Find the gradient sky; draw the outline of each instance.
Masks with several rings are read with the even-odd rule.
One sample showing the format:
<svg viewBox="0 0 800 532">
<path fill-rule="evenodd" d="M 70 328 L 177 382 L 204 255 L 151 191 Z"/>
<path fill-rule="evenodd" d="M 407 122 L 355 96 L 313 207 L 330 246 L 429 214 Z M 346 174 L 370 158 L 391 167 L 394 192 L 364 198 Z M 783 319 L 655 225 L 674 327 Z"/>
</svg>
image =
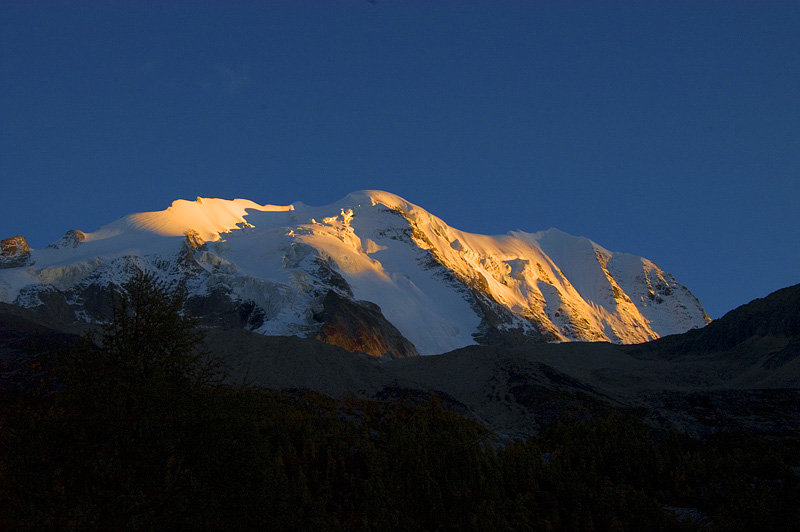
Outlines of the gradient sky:
<svg viewBox="0 0 800 532">
<path fill-rule="evenodd" d="M 246 198 L 260 203 L 325 205 L 359 189 L 389 190 L 439 216 L 454 228 L 487 234 L 555 228 L 592 239 L 609 250 L 645 255 L 692 289 L 713 319 L 751 300 L 800 281 L 800 2 L 623 2 L 421 1 L 379 0 L 256 2 L 36 2 L 0 0 L 0 238 L 22 234 L 34 248 L 42 248 L 73 228 L 89 232 L 128 213 L 164 209 L 174 200 L 198 197 Z"/>
</svg>

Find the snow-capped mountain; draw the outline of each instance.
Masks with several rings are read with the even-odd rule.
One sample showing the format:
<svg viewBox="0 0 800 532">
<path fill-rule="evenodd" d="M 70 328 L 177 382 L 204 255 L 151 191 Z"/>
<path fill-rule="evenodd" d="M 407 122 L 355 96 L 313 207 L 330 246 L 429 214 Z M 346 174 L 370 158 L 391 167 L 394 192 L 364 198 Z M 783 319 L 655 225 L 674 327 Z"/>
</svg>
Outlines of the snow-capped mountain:
<svg viewBox="0 0 800 532">
<path fill-rule="evenodd" d="M 651 261 L 633 255 L 611 252 L 590 240 L 553 229 L 532 233 L 517 231 L 495 237 L 456 230 L 420 207 L 387 192 L 361 190 L 325 207 L 311 207 L 298 202 L 288 206 L 260 205 L 249 200 L 198 199 L 194 201 L 177 200 L 167 210 L 128 215 L 89 234 L 74 229 L 43 250 L 30 249 L 21 236 L 4 240 L 0 257 L 0 301 L 28 307 L 38 307 L 61 320 L 102 321 L 108 314 L 109 292 L 138 269 L 152 271 L 165 280 L 181 283 L 188 292 L 187 308 L 210 327 L 244 327 L 268 335 L 295 335 L 315 338 L 353 350 L 399 356 L 438 354 L 471 344 L 518 343 L 529 341 L 601 341 L 637 343 L 703 326 L 710 321 L 695 295 Z"/>
</svg>

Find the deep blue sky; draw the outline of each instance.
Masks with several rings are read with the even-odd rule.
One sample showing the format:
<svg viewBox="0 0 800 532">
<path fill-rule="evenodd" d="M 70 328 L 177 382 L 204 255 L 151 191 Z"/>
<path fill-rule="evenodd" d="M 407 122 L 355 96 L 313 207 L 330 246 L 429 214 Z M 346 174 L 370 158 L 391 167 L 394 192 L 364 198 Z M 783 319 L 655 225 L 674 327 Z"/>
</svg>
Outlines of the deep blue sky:
<svg viewBox="0 0 800 532">
<path fill-rule="evenodd" d="M 376 0 L 257 2 L 31 2 L 0 0 L 0 237 L 22 234 L 39 249 L 73 228 L 89 231 L 128 213 L 166 208 L 174 199 L 200 196 L 250 199 L 261 203 L 326 205 L 355 190 L 371 188 L 392 191 L 434 213 L 456 228 L 488 234 L 556 228 L 593 239 L 608 249 L 649 257 L 689 287 L 714 318 L 752 299 L 800 281 L 800 2 L 569 2 Z"/>
</svg>

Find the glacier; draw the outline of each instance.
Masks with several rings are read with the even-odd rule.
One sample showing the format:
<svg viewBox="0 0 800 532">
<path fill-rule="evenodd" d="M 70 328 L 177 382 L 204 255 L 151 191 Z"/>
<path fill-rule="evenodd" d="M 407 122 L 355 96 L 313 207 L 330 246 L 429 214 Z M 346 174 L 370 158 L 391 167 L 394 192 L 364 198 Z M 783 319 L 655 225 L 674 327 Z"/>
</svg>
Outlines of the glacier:
<svg viewBox="0 0 800 532">
<path fill-rule="evenodd" d="M 60 306 L 62 319 L 73 311 L 76 321 L 102 321 L 105 293 L 122 284 L 137 268 L 152 271 L 165 281 L 178 283 L 186 289 L 192 312 L 216 316 L 205 321 L 206 326 L 244 327 L 263 334 L 317 337 L 334 344 L 336 335 L 320 336 L 321 318 L 344 310 L 331 308 L 330 292 L 357 305 L 366 321 L 354 327 L 356 334 L 382 334 L 395 329 L 422 355 L 438 354 L 476 343 L 598 341 L 618 343 L 638 343 L 704 326 L 710 321 L 695 295 L 647 258 L 609 251 L 591 240 L 552 229 L 530 233 L 518 231 L 492 236 L 462 232 L 420 207 L 386 191 L 357 191 L 327 206 L 314 207 L 298 202 L 283 207 L 239 199 L 199 198 L 195 201 L 177 200 L 167 210 L 130 214 L 92 232 L 70 230 L 61 240 L 43 249 L 31 249 L 25 264 L 0 262 L 0 301 L 28 307 Z"/>
</svg>

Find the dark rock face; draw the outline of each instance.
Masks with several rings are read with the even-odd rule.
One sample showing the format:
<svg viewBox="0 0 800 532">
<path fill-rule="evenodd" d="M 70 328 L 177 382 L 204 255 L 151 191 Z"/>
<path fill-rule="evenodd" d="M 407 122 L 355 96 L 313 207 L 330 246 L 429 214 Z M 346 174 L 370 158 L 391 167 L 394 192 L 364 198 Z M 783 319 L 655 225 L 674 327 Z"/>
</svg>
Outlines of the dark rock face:
<svg viewBox="0 0 800 532">
<path fill-rule="evenodd" d="M 101 323 L 112 319 L 112 299 L 118 290 L 115 286 L 111 285 L 89 284 L 75 296 L 83 313 L 93 321 Z"/>
<path fill-rule="evenodd" d="M 416 348 L 385 318 L 378 306 L 368 302 L 356 302 L 345 298 L 331 289 L 322 300 L 323 311 L 315 317 L 323 324 L 315 338 L 320 341 L 345 348 L 349 351 L 359 351 L 378 357 L 388 355 L 399 358 L 419 355 Z"/>
<path fill-rule="evenodd" d="M 30 261 L 30 248 L 25 238 L 21 236 L 14 236 L 0 241 L 0 268 L 14 268 L 27 265 Z"/>
<path fill-rule="evenodd" d="M 345 294 L 352 299 L 353 293 L 351 288 L 345 279 L 331 266 L 330 262 L 320 258 L 315 259 L 316 270 L 316 274 L 321 281 Z"/>
<path fill-rule="evenodd" d="M 79 230 L 74 229 L 66 232 L 62 238 L 46 247 L 53 249 L 70 248 L 74 248 L 81 242 L 85 241 L 86 237 L 85 233 Z"/>
<path fill-rule="evenodd" d="M 56 323 L 70 323 L 75 321 L 75 311 L 68 303 L 63 292 L 51 288 L 39 291 L 36 296 L 43 303 L 33 309 L 39 312 L 40 315 L 44 316 Z"/>
<path fill-rule="evenodd" d="M 191 297 L 186 301 L 185 308 L 190 314 L 198 318 L 201 325 L 208 327 L 213 327 L 225 330 L 242 328 L 251 329 L 256 329 L 265 323 L 265 312 L 251 300 L 245 301 L 231 299 L 230 294 L 222 289 L 214 291 L 207 296 L 201 297 Z"/>
<path fill-rule="evenodd" d="M 513 347 L 533 343 L 541 343 L 555 338 L 546 336 L 537 330 L 525 330 L 520 327 L 513 327 L 514 321 L 520 319 L 509 310 L 496 304 L 486 295 L 473 289 L 472 294 L 472 307 L 481 318 L 478 333 L 473 334 L 473 338 L 480 345 Z"/>
</svg>

